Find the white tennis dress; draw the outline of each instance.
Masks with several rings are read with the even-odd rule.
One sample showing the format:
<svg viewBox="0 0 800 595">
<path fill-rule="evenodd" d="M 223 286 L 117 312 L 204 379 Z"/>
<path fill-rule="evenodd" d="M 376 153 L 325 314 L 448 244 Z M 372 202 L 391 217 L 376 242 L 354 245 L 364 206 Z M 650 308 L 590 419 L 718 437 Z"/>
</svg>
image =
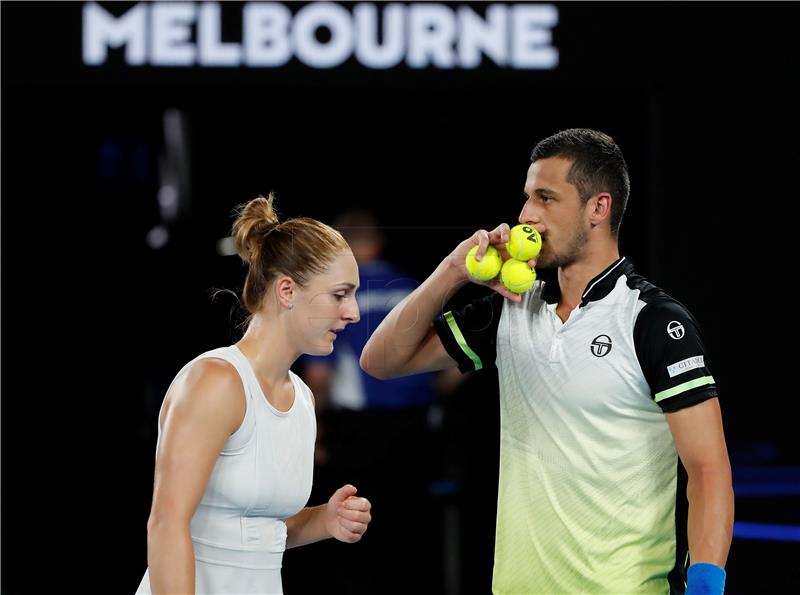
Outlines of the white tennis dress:
<svg viewBox="0 0 800 595">
<path fill-rule="evenodd" d="M 183 368 L 201 359 L 219 358 L 233 365 L 241 377 L 246 398 L 246 412 L 241 426 L 227 441 L 219 456 L 203 497 L 191 521 L 191 535 L 195 556 L 196 594 L 282 594 L 281 569 L 287 534 L 285 519 L 303 510 L 311 491 L 316 423 L 311 393 L 303 381 L 290 371 L 295 397 L 289 412 L 280 412 L 268 402 L 249 362 L 236 345 L 202 353 Z M 136 594 L 151 594 L 148 568 Z"/>
</svg>

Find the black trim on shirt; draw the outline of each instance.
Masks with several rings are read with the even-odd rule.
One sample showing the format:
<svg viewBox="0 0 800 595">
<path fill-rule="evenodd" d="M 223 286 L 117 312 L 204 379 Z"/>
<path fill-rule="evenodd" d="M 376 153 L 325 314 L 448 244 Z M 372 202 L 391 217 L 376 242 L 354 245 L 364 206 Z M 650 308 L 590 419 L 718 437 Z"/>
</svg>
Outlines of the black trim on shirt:
<svg viewBox="0 0 800 595">
<path fill-rule="evenodd" d="M 711 377 L 706 350 L 698 323 L 685 306 L 642 277 L 634 274 L 628 277 L 628 287 L 640 290 L 639 299 L 646 304 L 639 313 L 635 322 L 633 334 L 635 349 L 640 366 L 649 385 L 653 400 L 660 393 L 673 389 L 689 382 Z M 657 402 L 664 412 L 677 411 L 716 396 L 716 385 L 712 380 Z M 670 366 L 686 366 L 685 372 L 677 368 L 670 377 Z M 691 359 L 703 357 L 703 364 L 695 367 Z M 673 327 L 677 327 L 678 333 L 669 333 Z"/>
<path fill-rule="evenodd" d="M 628 257 L 621 257 L 588 282 L 582 293 L 582 300 L 579 307 L 585 307 L 589 302 L 603 300 L 614 288 L 619 278 L 623 275 L 629 276 L 634 274 L 634 266 Z M 550 278 L 552 271 L 548 270 L 541 273 L 540 278 L 547 281 L 542 293 L 542 299 L 549 304 L 559 303 L 560 299 L 560 287 L 558 282 L 557 273 Z"/>
</svg>

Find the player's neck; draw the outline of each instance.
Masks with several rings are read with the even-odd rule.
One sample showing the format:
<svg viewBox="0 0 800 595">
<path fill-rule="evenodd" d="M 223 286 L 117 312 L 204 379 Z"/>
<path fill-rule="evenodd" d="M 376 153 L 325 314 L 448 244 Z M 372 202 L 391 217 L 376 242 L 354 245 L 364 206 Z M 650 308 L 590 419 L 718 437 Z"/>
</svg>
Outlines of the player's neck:
<svg viewBox="0 0 800 595">
<path fill-rule="evenodd" d="M 286 325 L 257 314 L 251 321 L 244 335 L 237 345 L 250 362 L 259 379 L 271 387 L 281 385 L 288 377 L 288 370 L 299 355 L 289 340 Z"/>
<path fill-rule="evenodd" d="M 590 281 L 601 273 L 619 259 L 618 244 L 614 243 L 596 247 L 587 247 L 582 257 L 569 265 L 558 269 L 558 278 L 561 297 L 559 304 L 559 310 L 567 314 L 579 305 Z"/>
</svg>

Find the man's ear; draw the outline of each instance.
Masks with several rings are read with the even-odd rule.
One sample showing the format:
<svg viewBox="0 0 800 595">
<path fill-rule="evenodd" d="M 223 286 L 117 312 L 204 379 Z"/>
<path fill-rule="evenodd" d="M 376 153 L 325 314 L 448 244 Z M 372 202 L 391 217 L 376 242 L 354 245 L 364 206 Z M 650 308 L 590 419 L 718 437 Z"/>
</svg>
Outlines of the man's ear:
<svg viewBox="0 0 800 595">
<path fill-rule="evenodd" d="M 612 197 L 609 192 L 601 192 L 591 197 L 586 205 L 589 207 L 589 218 L 592 228 L 609 219 L 611 213 Z"/>
</svg>

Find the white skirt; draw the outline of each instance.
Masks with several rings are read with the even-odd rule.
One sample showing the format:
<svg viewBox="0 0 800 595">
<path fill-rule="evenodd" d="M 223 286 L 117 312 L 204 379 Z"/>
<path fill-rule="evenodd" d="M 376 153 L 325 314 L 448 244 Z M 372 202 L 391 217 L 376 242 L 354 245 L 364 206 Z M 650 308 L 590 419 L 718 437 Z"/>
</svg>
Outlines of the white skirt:
<svg viewBox="0 0 800 595">
<path fill-rule="evenodd" d="M 267 518 L 239 518 L 202 524 L 203 534 L 215 539 L 204 539 L 194 534 L 192 538 L 195 560 L 195 593 L 207 595 L 241 595 L 248 594 L 271 595 L 282 595 L 281 566 L 286 537 L 286 526 L 281 520 Z M 135 595 L 152 595 L 148 568 Z M 234 541 L 234 536 L 243 536 Z"/>
<path fill-rule="evenodd" d="M 241 595 L 246 594 L 283 595 L 281 576 L 281 554 L 277 555 L 277 568 L 266 568 L 264 563 L 275 562 L 274 554 L 270 555 L 265 552 L 249 552 L 239 563 L 230 560 L 232 551 L 222 551 L 217 547 L 205 545 L 194 542 L 195 554 L 195 593 L 199 595 Z M 148 568 L 137 590 L 135 595 L 151 595 L 151 591 Z M 247 558 L 256 553 L 261 559 L 257 567 L 247 564 Z M 236 557 L 241 558 L 241 552 L 235 552 Z M 264 557 L 273 557 L 272 560 L 264 560 Z"/>
</svg>

